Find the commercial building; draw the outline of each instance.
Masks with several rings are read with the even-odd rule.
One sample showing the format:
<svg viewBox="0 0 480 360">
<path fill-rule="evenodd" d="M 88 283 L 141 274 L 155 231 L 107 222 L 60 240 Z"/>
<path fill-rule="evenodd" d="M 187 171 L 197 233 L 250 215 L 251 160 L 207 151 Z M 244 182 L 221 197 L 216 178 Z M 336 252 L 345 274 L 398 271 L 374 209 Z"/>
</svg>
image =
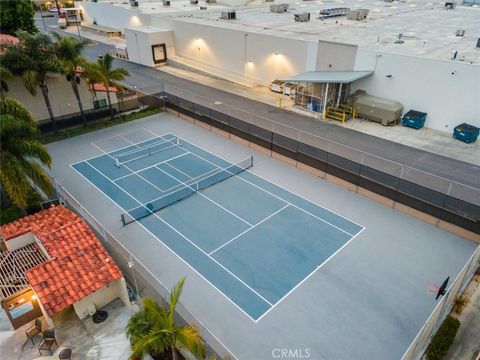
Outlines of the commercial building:
<svg viewBox="0 0 480 360">
<path fill-rule="evenodd" d="M 130 60 L 150 66 L 157 66 L 168 62 L 185 66 L 239 83 L 266 85 L 276 79 L 284 79 L 310 71 L 372 71 L 372 75 L 352 82 L 350 92 L 361 89 L 372 95 L 400 102 L 406 111 L 413 109 L 429 113 L 425 127 L 451 133 L 457 124 L 464 122 L 480 127 L 480 108 L 477 103 L 480 92 L 480 57 L 478 25 L 479 9 L 477 5 L 449 8 L 443 3 L 410 0 L 406 2 L 383 2 L 371 0 L 351 0 L 292 2 L 281 11 L 268 3 L 254 2 L 232 6 L 180 1 L 170 1 L 170 7 L 158 1 L 140 1 L 138 7 L 118 1 L 100 2 L 77 1 L 77 6 L 82 9 L 86 21 L 120 29 L 125 35 Z M 310 14 L 305 21 L 295 21 L 300 13 Z M 344 11 L 348 16 L 334 15 L 339 9 Z M 365 19 L 357 14 L 367 14 Z"/>
</svg>

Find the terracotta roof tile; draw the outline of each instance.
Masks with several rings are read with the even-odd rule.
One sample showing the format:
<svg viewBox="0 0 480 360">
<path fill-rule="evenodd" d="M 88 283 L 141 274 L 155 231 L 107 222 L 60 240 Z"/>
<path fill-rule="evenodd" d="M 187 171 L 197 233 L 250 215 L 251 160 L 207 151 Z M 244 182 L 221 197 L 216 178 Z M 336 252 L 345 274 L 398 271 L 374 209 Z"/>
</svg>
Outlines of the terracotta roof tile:
<svg viewBox="0 0 480 360">
<path fill-rule="evenodd" d="M 56 206 L 0 227 L 0 234 L 6 241 L 31 231 L 41 242 L 49 255 L 50 260 L 29 270 L 25 274 L 47 312 L 51 316 L 109 283 L 124 276 L 121 271 L 85 222 L 74 213 L 62 206 Z"/>
</svg>

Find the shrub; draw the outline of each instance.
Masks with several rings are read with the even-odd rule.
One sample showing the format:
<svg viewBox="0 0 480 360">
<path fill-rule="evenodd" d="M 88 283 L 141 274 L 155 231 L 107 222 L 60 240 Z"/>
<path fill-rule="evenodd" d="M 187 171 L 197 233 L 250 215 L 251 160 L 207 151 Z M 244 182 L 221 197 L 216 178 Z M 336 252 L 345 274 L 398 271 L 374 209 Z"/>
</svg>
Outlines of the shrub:
<svg viewBox="0 0 480 360">
<path fill-rule="evenodd" d="M 21 210 L 18 208 L 13 206 L 3 209 L 0 210 L 0 225 L 3 225 L 14 221 L 19 219 L 23 216 Z"/>
<path fill-rule="evenodd" d="M 460 314 L 468 303 L 469 301 L 468 297 L 464 295 L 457 295 L 453 304 L 453 310 L 456 314 Z"/>
<path fill-rule="evenodd" d="M 454 340 L 460 324 L 459 320 L 449 315 L 445 319 L 435 335 L 434 336 L 426 351 L 426 360 L 440 360 L 445 356 Z"/>
</svg>

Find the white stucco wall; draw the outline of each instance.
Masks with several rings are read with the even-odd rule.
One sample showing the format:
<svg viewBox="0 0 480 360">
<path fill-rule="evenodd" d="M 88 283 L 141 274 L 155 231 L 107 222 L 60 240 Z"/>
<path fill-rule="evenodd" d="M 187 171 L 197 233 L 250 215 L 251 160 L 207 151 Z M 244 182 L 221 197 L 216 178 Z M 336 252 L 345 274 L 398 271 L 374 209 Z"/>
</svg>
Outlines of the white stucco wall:
<svg viewBox="0 0 480 360">
<path fill-rule="evenodd" d="M 49 97 L 54 115 L 57 117 L 67 114 L 79 112 L 79 108 L 72 88 L 70 83 L 66 80 L 64 75 L 57 75 L 59 76 L 47 78 L 49 93 Z M 14 79 L 8 81 L 9 90 L 7 95 L 21 102 L 30 112 L 37 121 L 49 119 L 49 116 L 41 90 L 37 87 L 37 94 L 34 96 L 27 91 L 19 77 L 14 77 Z M 91 109 L 93 106 L 91 93 L 83 80 L 78 87 L 84 109 Z"/>
<path fill-rule="evenodd" d="M 104 287 L 90 294 L 79 301 L 73 304 L 74 309 L 79 318 L 82 319 L 89 315 L 89 309 L 92 305 L 98 310 L 112 301 L 117 298 L 119 298 L 123 301 L 126 306 L 130 304 L 129 303 L 128 294 L 126 288 L 126 283 L 123 277 L 110 283 Z"/>
<path fill-rule="evenodd" d="M 249 33 L 200 24 L 191 23 L 178 20 L 171 20 L 168 27 L 174 31 L 175 51 L 178 56 L 194 61 L 201 65 L 216 69 L 221 73 L 231 73 L 236 76 L 244 77 L 257 83 L 266 85 L 274 79 L 293 75 L 308 70 L 315 70 L 315 55 L 317 51 L 317 43 L 295 39 L 283 38 L 268 35 Z M 165 19 L 161 22 L 165 25 Z"/>
<path fill-rule="evenodd" d="M 166 29 L 162 29 L 154 27 L 139 27 L 137 28 L 125 28 L 125 39 L 127 43 L 127 47 L 129 56 L 129 60 L 138 63 L 148 66 L 155 66 L 153 59 L 152 50 L 151 46 L 158 44 L 166 44 L 167 58 L 173 57 L 175 53 L 173 31 Z"/>
<path fill-rule="evenodd" d="M 451 133 L 456 125 L 465 122 L 480 127 L 480 66 L 466 63 L 413 57 L 395 54 L 377 53 L 369 50 L 359 49 L 355 63 L 355 70 L 375 70 L 374 74 L 353 84 L 352 91 L 363 89 L 372 95 L 399 101 L 403 104 L 405 112 L 412 109 L 429 113 L 425 127 Z M 386 75 L 392 75 L 388 79 Z"/>
<path fill-rule="evenodd" d="M 142 14 L 135 8 L 131 8 L 131 9 L 113 5 L 107 2 L 96 2 L 98 3 L 82 1 L 74 4 L 81 9 L 84 16 L 84 21 L 88 23 L 93 23 L 95 19 L 99 25 L 101 25 L 117 29 L 123 31 L 125 27 L 133 27 L 150 25 L 150 15 Z"/>
<path fill-rule="evenodd" d="M 23 234 L 11 239 L 10 239 L 5 242 L 7 250 L 11 252 L 35 242 L 35 236 L 30 232 Z"/>
</svg>

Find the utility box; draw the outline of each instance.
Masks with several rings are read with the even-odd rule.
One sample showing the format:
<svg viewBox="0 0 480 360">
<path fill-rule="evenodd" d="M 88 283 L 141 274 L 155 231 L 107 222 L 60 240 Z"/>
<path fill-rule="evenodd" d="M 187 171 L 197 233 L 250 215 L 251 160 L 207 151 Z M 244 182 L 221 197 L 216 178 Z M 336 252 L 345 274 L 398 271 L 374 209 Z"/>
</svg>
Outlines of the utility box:
<svg viewBox="0 0 480 360">
<path fill-rule="evenodd" d="M 394 125 L 401 117 L 403 110 L 403 106 L 400 102 L 369 95 L 365 91 L 357 90 L 351 97 L 349 102 L 357 111 L 358 116 L 377 122 L 385 126 L 390 125 Z"/>
<path fill-rule="evenodd" d="M 427 113 L 417 111 L 413 110 L 410 110 L 403 116 L 402 121 L 402 125 L 404 126 L 413 128 L 418 130 L 419 129 L 423 127 L 425 123 L 427 115 Z"/>
<path fill-rule="evenodd" d="M 475 142 L 479 134 L 479 128 L 476 127 L 472 125 L 470 125 L 466 123 L 462 123 L 454 128 L 453 136 L 456 140 L 457 139 L 466 143 L 471 143 Z"/>
</svg>

